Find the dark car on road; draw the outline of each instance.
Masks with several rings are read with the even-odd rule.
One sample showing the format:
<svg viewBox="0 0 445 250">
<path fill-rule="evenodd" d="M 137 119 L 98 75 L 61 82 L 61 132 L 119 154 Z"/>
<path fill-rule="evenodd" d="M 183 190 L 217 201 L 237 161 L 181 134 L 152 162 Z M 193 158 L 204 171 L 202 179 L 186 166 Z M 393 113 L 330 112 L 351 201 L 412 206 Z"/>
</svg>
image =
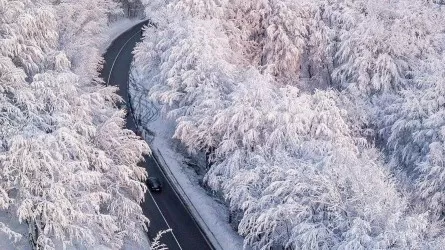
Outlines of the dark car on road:
<svg viewBox="0 0 445 250">
<path fill-rule="evenodd" d="M 159 192 L 163 191 L 162 190 L 162 183 L 158 178 L 154 177 L 149 177 L 147 180 L 147 184 L 150 191 Z"/>
</svg>

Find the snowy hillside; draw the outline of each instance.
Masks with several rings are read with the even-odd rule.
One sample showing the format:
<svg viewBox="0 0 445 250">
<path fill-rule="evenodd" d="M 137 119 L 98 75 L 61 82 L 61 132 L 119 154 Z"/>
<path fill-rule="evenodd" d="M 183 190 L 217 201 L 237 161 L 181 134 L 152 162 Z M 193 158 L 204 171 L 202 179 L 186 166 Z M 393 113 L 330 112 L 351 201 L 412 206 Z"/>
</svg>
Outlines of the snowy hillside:
<svg viewBox="0 0 445 250">
<path fill-rule="evenodd" d="M 211 166 L 205 177 L 205 183 L 213 190 L 223 194 L 232 213 L 242 215 L 236 231 L 245 238 L 245 244 L 255 249 L 287 248 L 292 249 L 437 249 L 444 247 L 445 171 L 445 81 L 444 34 L 445 12 L 440 1 L 406 0 L 389 1 L 341 0 L 269 0 L 176 0 L 162 1 L 146 1 L 146 13 L 157 25 L 144 31 L 144 40 L 135 48 L 134 73 L 143 78 L 134 89 L 150 90 L 145 98 L 160 105 L 163 113 L 176 122 L 174 138 L 178 139 L 192 152 L 207 152 Z"/>
</svg>

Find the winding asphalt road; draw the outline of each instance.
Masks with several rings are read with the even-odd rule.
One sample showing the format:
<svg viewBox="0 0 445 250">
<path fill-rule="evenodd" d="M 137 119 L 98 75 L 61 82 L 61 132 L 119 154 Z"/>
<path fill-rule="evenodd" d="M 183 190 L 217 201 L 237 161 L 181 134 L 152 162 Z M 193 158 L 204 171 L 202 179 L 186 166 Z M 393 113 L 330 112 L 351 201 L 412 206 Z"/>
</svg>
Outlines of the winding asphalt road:
<svg viewBox="0 0 445 250">
<path fill-rule="evenodd" d="M 150 219 L 150 227 L 148 233 L 149 238 L 153 239 L 159 231 L 171 228 L 173 232 L 162 235 L 161 242 L 166 244 L 169 249 L 174 250 L 205 250 L 213 248 L 196 223 L 193 218 L 174 191 L 170 183 L 165 177 L 161 169 L 155 159 L 150 156 L 145 156 L 145 162 L 141 164 L 147 171 L 149 175 L 158 177 L 163 183 L 163 191 L 160 193 L 151 193 L 149 190 L 145 195 L 145 200 L 142 206 L 144 214 Z M 141 28 L 148 22 L 144 22 L 133 27 L 124 33 L 115 40 L 108 49 L 104 56 L 105 62 L 101 74 L 104 80 L 107 84 L 119 87 L 118 94 L 128 102 L 127 84 L 129 76 L 130 65 L 133 57 L 132 51 L 137 42 L 141 41 Z M 131 115 L 129 115 L 126 124 L 127 128 L 135 131 L 136 127 Z"/>
</svg>

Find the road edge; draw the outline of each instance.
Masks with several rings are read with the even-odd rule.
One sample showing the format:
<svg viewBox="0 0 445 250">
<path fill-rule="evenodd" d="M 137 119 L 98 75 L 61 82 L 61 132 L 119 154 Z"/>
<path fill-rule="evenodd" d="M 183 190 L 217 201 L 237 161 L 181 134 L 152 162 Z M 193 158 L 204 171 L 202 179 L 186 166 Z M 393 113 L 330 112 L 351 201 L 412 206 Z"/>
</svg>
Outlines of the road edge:
<svg viewBox="0 0 445 250">
<path fill-rule="evenodd" d="M 203 235 L 205 240 L 208 242 L 210 247 L 215 250 L 225 250 L 212 231 L 201 216 L 186 193 L 181 186 L 174 175 L 171 171 L 162 154 L 157 147 L 154 146 L 146 136 L 147 131 L 144 127 L 140 125 L 134 115 L 134 111 L 133 107 L 132 98 L 129 87 L 130 86 L 131 76 L 129 76 L 127 84 L 127 93 L 128 107 L 133 120 L 138 129 L 141 133 L 141 137 L 146 141 L 150 148 L 151 154 L 153 158 L 166 178 L 170 183 L 176 195 L 183 204 L 187 211 L 191 216 L 193 220 L 198 226 L 198 228 Z M 157 27 L 154 25 L 148 20 L 148 24 Z M 148 189 L 147 192 L 151 192 Z M 130 75 L 130 72 L 127 73 Z"/>
<path fill-rule="evenodd" d="M 171 171 L 162 154 L 159 149 L 151 145 L 149 146 L 152 147 L 152 154 L 156 162 L 160 168 L 172 185 L 176 194 L 183 203 L 188 211 L 192 216 L 193 219 L 198 226 L 201 231 L 210 242 L 213 249 L 218 250 L 224 250 L 224 249 L 212 231 L 201 216 L 197 209 L 195 207 L 193 203 L 188 197 L 188 196 L 182 188 L 174 175 Z"/>
<path fill-rule="evenodd" d="M 146 141 L 150 148 L 151 154 L 153 158 L 166 178 L 170 183 L 176 195 L 183 204 L 187 211 L 191 216 L 193 220 L 198 226 L 198 228 L 203 235 L 206 241 L 208 241 L 210 247 L 215 250 L 224 250 L 221 243 L 218 240 L 212 231 L 201 216 L 199 212 L 195 207 L 193 203 L 188 196 L 174 175 L 171 171 L 162 154 L 159 149 L 152 144 L 146 135 L 147 132 L 145 128 L 138 123 L 134 115 L 134 111 L 133 107 L 132 98 L 129 87 L 131 80 L 131 75 L 128 79 L 127 86 L 127 94 L 128 106 L 129 110 L 137 128 L 141 133 L 141 137 Z M 156 24 L 147 19 L 148 25 L 156 28 Z M 151 192 L 148 189 L 147 192 Z M 132 73 L 128 72 L 129 75 Z M 140 23 L 135 25 L 139 25 Z"/>
<path fill-rule="evenodd" d="M 145 22 L 150 23 L 151 23 L 151 20 L 147 18 L 143 19 L 141 19 L 141 20 L 130 27 L 125 28 L 127 29 L 122 29 L 119 33 L 115 34 L 115 37 L 106 43 L 108 43 L 102 48 L 100 48 L 100 56 L 101 56 L 103 60 L 101 64 L 102 68 L 105 63 L 105 55 L 116 40 L 125 33 L 129 31 L 136 26 L 141 24 Z M 143 241 L 147 241 L 149 249 L 151 249 L 152 240 L 147 233 L 148 231 L 149 224 L 145 223 L 144 222 L 144 226 L 139 227 L 141 234 L 146 238 L 141 240 Z M 99 76 L 104 82 L 101 84 L 105 87 L 109 87 L 109 78 L 113 69 L 116 60 L 119 56 L 121 52 L 121 50 L 116 56 L 112 66 L 110 69 L 110 73 L 105 77 L 107 77 L 106 82 L 103 75 L 102 76 L 100 75 L 103 68 L 98 69 L 99 75 Z M 133 35 L 121 48 L 122 49 L 127 44 L 129 40 L 134 37 Z M 143 247 L 141 244 L 136 241 L 135 241 L 137 245 Z M 123 246 L 122 245 L 122 250 L 125 249 L 125 242 Z M 147 192 L 149 192 L 148 189 Z"/>
</svg>

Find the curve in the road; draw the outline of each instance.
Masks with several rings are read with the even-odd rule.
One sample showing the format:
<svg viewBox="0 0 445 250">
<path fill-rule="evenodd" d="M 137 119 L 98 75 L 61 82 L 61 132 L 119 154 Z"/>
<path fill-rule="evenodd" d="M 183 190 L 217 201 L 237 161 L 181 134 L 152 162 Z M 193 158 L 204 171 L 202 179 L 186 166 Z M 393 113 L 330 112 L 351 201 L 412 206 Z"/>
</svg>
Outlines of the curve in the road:
<svg viewBox="0 0 445 250">
<path fill-rule="evenodd" d="M 161 239 L 162 243 L 166 244 L 169 249 L 176 250 L 202 250 L 213 249 L 208 240 L 203 234 L 201 230 L 191 215 L 182 203 L 180 199 L 176 194 L 168 179 L 165 178 L 152 156 L 145 156 L 145 162 L 141 163 L 150 176 L 157 176 L 164 184 L 162 193 L 151 193 L 147 191 L 142 208 L 144 213 L 150 220 L 150 225 L 148 233 L 149 238 L 153 239 L 159 231 L 171 228 L 172 232 L 164 235 Z M 142 27 L 148 23 L 147 21 L 136 25 L 115 39 L 104 55 L 105 62 L 101 71 L 101 75 L 107 84 L 119 87 L 117 93 L 128 103 L 128 91 L 127 87 L 130 67 L 133 58 L 132 51 L 137 42 L 141 40 L 141 33 Z M 135 131 L 137 128 L 130 114 L 126 121 L 126 128 Z"/>
</svg>

